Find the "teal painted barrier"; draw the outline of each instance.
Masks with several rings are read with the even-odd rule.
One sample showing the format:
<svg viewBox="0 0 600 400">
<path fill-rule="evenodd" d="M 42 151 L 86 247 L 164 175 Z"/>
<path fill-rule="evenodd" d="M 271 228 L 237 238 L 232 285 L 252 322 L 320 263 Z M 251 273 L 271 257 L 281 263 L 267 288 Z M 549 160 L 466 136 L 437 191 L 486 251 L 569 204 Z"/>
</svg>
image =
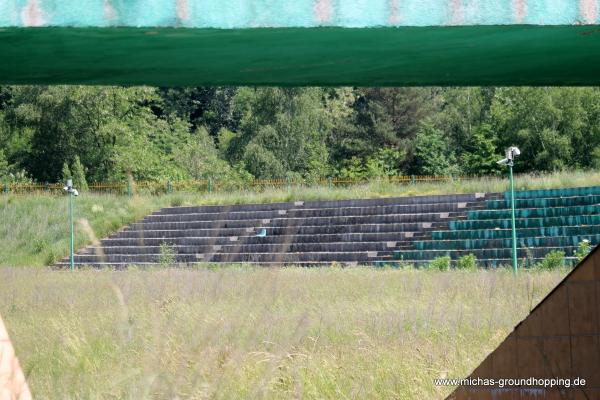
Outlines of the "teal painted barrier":
<svg viewBox="0 0 600 400">
<path fill-rule="evenodd" d="M 557 189 L 543 189 L 524 191 L 519 191 L 515 192 L 515 198 L 520 199 L 542 198 L 553 197 L 568 197 L 579 196 L 600 195 L 600 186 L 593 186 L 591 187 L 565 188 Z M 510 193 L 506 192 L 504 196 L 507 201 L 510 199 Z"/>
<path fill-rule="evenodd" d="M 394 259 L 401 260 L 432 260 L 441 257 L 448 256 L 452 259 L 457 259 L 463 256 L 471 254 L 475 255 L 479 259 L 502 259 L 507 260 L 511 258 L 512 250 L 509 246 L 508 248 L 466 250 L 432 250 L 428 251 L 410 250 L 400 251 L 394 252 Z M 566 256 L 571 256 L 576 249 L 575 247 L 555 247 L 523 248 L 521 247 L 517 249 L 518 254 L 518 258 L 542 258 L 548 253 L 552 251 L 564 251 Z"/>
<path fill-rule="evenodd" d="M 593 225 L 591 226 L 563 226 L 539 228 L 517 229 L 517 237 L 563 236 L 575 236 L 600 234 L 600 225 Z M 484 229 L 480 230 L 439 231 L 432 231 L 432 240 L 447 240 L 470 239 L 490 239 L 511 238 L 511 229 L 505 229 L 499 230 L 493 229 Z"/>
<path fill-rule="evenodd" d="M 526 228 L 537 228 L 567 226 L 590 225 L 600 225 L 600 215 L 585 215 L 581 216 L 568 216 L 560 217 L 516 219 L 516 225 L 517 229 Z M 490 229 L 507 229 L 511 228 L 511 219 L 491 220 L 468 220 L 450 221 L 448 225 L 450 230 L 467 230 Z"/>
<path fill-rule="evenodd" d="M 512 238 L 500 238 L 496 239 L 474 239 L 444 240 L 414 241 L 415 250 L 468 250 L 492 248 L 494 247 L 501 248 L 507 248 L 511 246 Z M 543 237 L 522 237 L 517 239 L 518 247 L 569 247 L 576 246 L 584 240 L 587 240 L 593 245 L 600 243 L 600 234 L 594 235 L 583 235 L 565 236 Z"/>
<path fill-rule="evenodd" d="M 568 216 L 587 215 L 600 214 L 600 205 L 587 205 L 585 206 L 559 207 L 543 208 L 525 208 L 516 210 L 516 218 L 540 218 L 551 217 Z M 504 210 L 485 210 L 471 211 L 467 212 L 467 218 L 470 220 L 495 219 L 506 219 L 511 217 L 511 211 L 508 209 Z"/>
<path fill-rule="evenodd" d="M 563 207 L 600 204 L 600 196 L 596 195 L 581 195 L 583 196 L 561 197 L 539 198 L 516 199 L 516 208 L 532 208 L 555 207 Z M 486 207 L 490 209 L 502 209 L 509 208 L 510 206 L 509 200 L 490 200 L 486 202 Z"/>
</svg>

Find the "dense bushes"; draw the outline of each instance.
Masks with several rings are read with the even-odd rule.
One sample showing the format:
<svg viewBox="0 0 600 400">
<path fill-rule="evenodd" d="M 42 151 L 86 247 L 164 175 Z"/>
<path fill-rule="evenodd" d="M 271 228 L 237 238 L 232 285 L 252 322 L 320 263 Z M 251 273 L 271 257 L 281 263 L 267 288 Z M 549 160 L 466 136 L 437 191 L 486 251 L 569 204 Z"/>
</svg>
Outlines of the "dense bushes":
<svg viewBox="0 0 600 400">
<path fill-rule="evenodd" d="M 493 175 L 501 172 L 495 162 L 507 146 L 517 144 L 523 151 L 516 172 L 552 171 L 566 167 L 584 169 L 600 166 L 600 89 L 594 88 L 196 88 L 173 89 L 73 86 L 0 86 L 0 179 L 3 183 L 33 179 L 39 182 L 57 182 L 63 178 L 63 166 L 66 162 L 81 188 L 85 183 L 125 181 L 129 175 L 135 180 L 166 181 L 213 178 L 228 182 L 234 188 L 254 178 L 270 179 L 301 178 L 311 181 L 324 177 L 360 179 L 398 175 Z"/>
</svg>

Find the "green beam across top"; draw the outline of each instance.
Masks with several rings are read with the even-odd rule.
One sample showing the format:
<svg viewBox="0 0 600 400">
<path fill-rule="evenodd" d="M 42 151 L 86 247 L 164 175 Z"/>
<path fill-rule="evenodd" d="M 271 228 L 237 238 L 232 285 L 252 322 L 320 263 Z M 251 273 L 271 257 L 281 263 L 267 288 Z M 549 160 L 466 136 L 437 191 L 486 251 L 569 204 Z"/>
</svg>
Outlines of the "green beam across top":
<svg viewBox="0 0 600 400">
<path fill-rule="evenodd" d="M 338 27 L 225 29 L 197 28 L 76 28 L 70 27 L 0 28 L 0 84 L 104 84 L 174 86 L 201 85 L 273 85 L 294 86 L 317 85 L 392 86 L 429 85 L 600 85 L 600 25 L 571 26 L 496 25 L 492 26 L 413 27 L 348 28 Z"/>
<path fill-rule="evenodd" d="M 0 0 L 0 83 L 74 84 L 229 85 L 598 85 L 600 80 L 595 70 L 600 56 L 599 46 L 600 0 Z"/>
</svg>

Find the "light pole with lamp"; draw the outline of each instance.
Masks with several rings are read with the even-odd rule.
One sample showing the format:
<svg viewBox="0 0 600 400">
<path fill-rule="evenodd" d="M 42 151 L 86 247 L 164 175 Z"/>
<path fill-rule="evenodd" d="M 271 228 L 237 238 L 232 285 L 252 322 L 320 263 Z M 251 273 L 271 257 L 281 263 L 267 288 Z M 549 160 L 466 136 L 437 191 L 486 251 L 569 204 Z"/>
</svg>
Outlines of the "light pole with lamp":
<svg viewBox="0 0 600 400">
<path fill-rule="evenodd" d="M 74 272 L 74 233 L 73 210 L 73 197 L 78 196 L 78 192 L 73 186 L 72 179 L 68 179 L 66 185 L 63 189 L 68 193 L 69 197 L 69 212 L 70 234 L 70 270 Z"/>
<path fill-rule="evenodd" d="M 506 154 L 506 158 L 497 162 L 498 164 L 503 165 L 508 165 L 509 167 L 510 190 L 511 196 L 511 214 L 512 236 L 512 258 L 513 270 L 516 276 L 517 272 L 517 243 L 515 213 L 515 200 L 514 187 L 513 170 L 514 162 L 515 158 L 521 154 L 520 150 L 516 147 L 512 146 L 507 149 Z"/>
</svg>

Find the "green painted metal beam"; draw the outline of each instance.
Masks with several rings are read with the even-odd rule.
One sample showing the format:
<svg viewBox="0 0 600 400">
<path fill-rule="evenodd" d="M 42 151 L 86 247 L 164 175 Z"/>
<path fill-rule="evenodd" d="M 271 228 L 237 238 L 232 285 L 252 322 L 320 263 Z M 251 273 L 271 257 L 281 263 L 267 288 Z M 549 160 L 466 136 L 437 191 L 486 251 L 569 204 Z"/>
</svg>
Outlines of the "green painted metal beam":
<svg viewBox="0 0 600 400">
<path fill-rule="evenodd" d="M 531 26 L 515 25 L 511 26 L 407 27 L 391 28 L 267 28 L 245 29 L 123 28 L 0 28 L 0 84 L 101 84 L 175 86 L 200 85 L 279 85 L 286 86 L 329 85 L 380 86 L 463 85 L 600 85 L 600 26 Z"/>
</svg>

